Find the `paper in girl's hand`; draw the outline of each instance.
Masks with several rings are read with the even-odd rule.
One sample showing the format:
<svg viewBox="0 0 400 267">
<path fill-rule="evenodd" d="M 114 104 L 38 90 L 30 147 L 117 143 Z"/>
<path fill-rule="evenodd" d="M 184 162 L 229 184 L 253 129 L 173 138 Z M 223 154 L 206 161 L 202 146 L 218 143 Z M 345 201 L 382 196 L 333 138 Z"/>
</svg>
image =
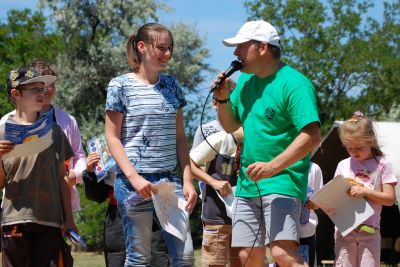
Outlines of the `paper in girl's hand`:
<svg viewBox="0 0 400 267">
<path fill-rule="evenodd" d="M 218 197 L 222 200 L 225 205 L 226 210 L 227 214 L 228 217 L 232 218 L 234 210 L 235 197 L 234 195 L 236 190 L 236 186 L 232 187 L 232 192 L 228 195 L 224 197 L 221 196 L 217 190 L 217 193 Z"/>
<path fill-rule="evenodd" d="M 185 242 L 187 235 L 188 231 L 189 219 L 189 214 L 186 210 L 185 207 L 187 203 L 185 200 L 179 198 L 175 193 L 175 183 L 172 183 L 167 180 L 165 181 L 161 181 L 154 186 L 158 189 L 156 194 L 152 193 L 152 197 L 156 213 L 157 216 L 164 231 L 165 231 L 175 236 L 181 240 Z"/>
<path fill-rule="evenodd" d="M 4 132 L 0 133 L 1 138 L 5 140 L 11 141 L 15 145 L 13 150 L 6 154 L 1 158 L 5 159 L 8 158 L 21 157 L 25 157 L 37 154 L 43 151 L 47 148 L 53 143 L 52 134 L 52 114 L 53 113 L 49 112 L 42 115 L 40 119 L 34 123 L 30 125 L 24 125 L 12 123 L 8 121 L 5 124 L 4 128 Z"/>
<path fill-rule="evenodd" d="M 370 204 L 363 198 L 352 198 L 348 196 L 347 191 L 351 188 L 352 184 L 345 178 L 341 175 L 337 175 L 321 189 L 314 194 L 310 199 L 314 203 L 322 209 L 329 217 L 336 226 L 343 236 L 347 235 L 349 233 L 371 216 L 372 216 L 374 212 Z"/>
</svg>

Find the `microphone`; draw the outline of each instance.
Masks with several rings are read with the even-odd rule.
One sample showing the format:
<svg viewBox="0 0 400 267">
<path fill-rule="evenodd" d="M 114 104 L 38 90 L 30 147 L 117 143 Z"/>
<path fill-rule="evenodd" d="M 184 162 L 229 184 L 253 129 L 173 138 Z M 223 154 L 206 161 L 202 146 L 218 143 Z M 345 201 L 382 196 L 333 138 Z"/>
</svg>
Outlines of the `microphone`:
<svg viewBox="0 0 400 267">
<path fill-rule="evenodd" d="M 230 77 L 233 73 L 242 68 L 242 64 L 240 61 L 236 60 L 235 60 L 233 61 L 232 61 L 230 66 L 225 72 L 223 76 L 224 77 L 219 78 L 216 83 L 212 85 L 210 92 L 210 93 L 214 91 L 226 78 Z"/>
</svg>

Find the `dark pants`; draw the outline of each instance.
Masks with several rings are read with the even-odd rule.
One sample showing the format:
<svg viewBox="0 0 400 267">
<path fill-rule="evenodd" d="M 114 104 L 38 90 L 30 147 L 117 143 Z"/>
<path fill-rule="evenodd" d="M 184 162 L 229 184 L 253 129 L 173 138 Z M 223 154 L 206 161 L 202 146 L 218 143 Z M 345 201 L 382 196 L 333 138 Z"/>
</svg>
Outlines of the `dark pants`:
<svg viewBox="0 0 400 267">
<path fill-rule="evenodd" d="M 308 248 L 309 262 L 309 266 L 312 267 L 314 266 L 315 258 L 315 248 L 316 242 L 315 233 L 314 235 L 306 238 L 300 238 L 300 245 L 308 245 L 309 249 Z"/>
<path fill-rule="evenodd" d="M 105 223 L 104 234 L 104 250 L 106 265 L 108 267 L 119 267 L 124 266 L 125 256 L 124 233 L 120 213 L 116 205 L 109 204 Z M 152 267 L 169 267 L 169 258 L 166 245 L 160 227 L 157 216 L 154 216 L 153 226 L 151 264 Z"/>
<path fill-rule="evenodd" d="M 3 267 L 26 267 L 30 266 L 39 267 L 58 266 L 58 262 L 60 254 L 64 241 L 61 234 L 61 229 L 59 228 L 32 223 L 26 223 L 22 224 L 8 225 L 2 227 L 2 253 L 3 251 L 2 264 Z"/>
</svg>

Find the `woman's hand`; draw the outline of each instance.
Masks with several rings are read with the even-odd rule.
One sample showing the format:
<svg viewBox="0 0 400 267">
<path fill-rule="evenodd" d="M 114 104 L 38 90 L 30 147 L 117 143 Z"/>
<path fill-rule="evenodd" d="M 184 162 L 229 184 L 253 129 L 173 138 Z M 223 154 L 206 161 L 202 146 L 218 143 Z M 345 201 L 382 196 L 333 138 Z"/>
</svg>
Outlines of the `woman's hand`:
<svg viewBox="0 0 400 267">
<path fill-rule="evenodd" d="M 157 193 L 157 190 L 155 186 L 150 182 L 146 180 L 146 179 L 139 175 L 136 175 L 133 179 L 129 179 L 129 180 L 131 184 L 134 188 L 137 193 L 139 193 L 139 195 L 145 199 L 148 199 L 152 197 L 151 193 Z"/>
</svg>

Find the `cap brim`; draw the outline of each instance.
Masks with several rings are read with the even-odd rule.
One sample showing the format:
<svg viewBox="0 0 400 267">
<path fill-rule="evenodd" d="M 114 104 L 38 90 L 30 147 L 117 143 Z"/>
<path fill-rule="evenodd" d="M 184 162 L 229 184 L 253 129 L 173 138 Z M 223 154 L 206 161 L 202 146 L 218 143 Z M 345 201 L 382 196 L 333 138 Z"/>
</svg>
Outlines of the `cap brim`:
<svg viewBox="0 0 400 267">
<path fill-rule="evenodd" d="M 240 38 L 235 37 L 231 38 L 225 39 L 222 41 L 225 46 L 229 47 L 233 47 L 246 42 L 250 41 L 252 39 L 246 38 Z"/>
<path fill-rule="evenodd" d="M 44 83 L 44 86 L 47 86 L 53 83 L 57 80 L 57 77 L 52 75 L 42 75 L 28 80 L 20 84 L 22 85 L 29 84 L 37 82 L 41 82 Z"/>
</svg>

